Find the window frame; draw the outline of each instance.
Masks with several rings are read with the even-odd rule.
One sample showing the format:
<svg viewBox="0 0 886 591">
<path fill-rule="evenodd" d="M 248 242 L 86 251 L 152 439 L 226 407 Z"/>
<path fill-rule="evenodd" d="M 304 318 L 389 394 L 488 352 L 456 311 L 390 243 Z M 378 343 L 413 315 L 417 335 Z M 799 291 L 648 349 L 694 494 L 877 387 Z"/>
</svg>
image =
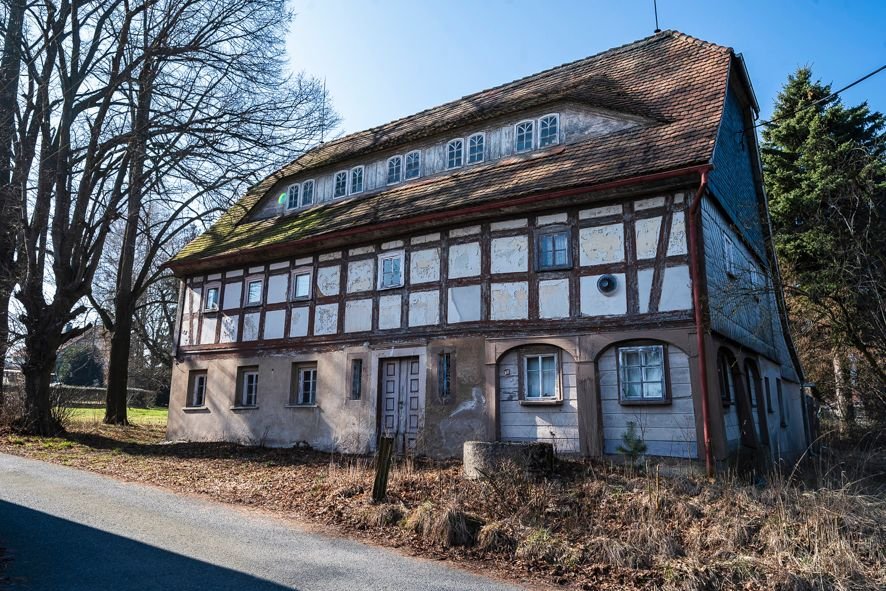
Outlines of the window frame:
<svg viewBox="0 0 886 591">
<path fill-rule="evenodd" d="M 520 352 L 520 369 L 521 375 L 519 396 L 521 404 L 562 404 L 563 397 L 560 355 L 559 351 L 553 348 L 526 349 Z M 542 396 L 544 373 L 541 359 L 550 357 L 554 358 L 554 388 L 555 392 L 553 396 Z M 528 362 L 532 359 L 538 359 L 540 372 L 539 391 L 540 396 L 529 396 Z"/>
<path fill-rule="evenodd" d="M 208 284 L 204 286 L 202 298 L 202 304 L 201 308 L 203 313 L 213 313 L 218 312 L 221 308 L 221 284 Z M 215 307 L 209 307 L 209 293 L 215 291 L 216 296 L 215 301 Z"/>
<path fill-rule="evenodd" d="M 366 363 L 363 357 L 350 357 L 348 382 L 349 386 L 349 391 L 348 400 L 355 401 L 363 400 L 363 389 L 364 371 Z"/>
<path fill-rule="evenodd" d="M 301 191 L 299 203 L 299 208 L 303 208 L 308 207 L 314 205 L 314 198 L 316 191 L 316 184 L 315 179 L 309 179 L 302 182 L 300 191 Z M 305 189 L 307 186 L 311 186 L 310 199 L 310 203 L 305 203 L 304 201 Z"/>
<path fill-rule="evenodd" d="M 300 207 L 301 199 L 301 183 L 292 183 L 287 189 L 287 197 L 285 210 L 289 211 L 297 209 Z M 293 196 L 292 191 L 295 187 L 295 205 L 292 205 L 292 198 Z"/>
<path fill-rule="evenodd" d="M 309 267 L 305 268 L 300 268 L 292 270 L 290 274 L 291 289 L 290 290 L 290 301 L 307 301 L 312 298 L 313 290 L 313 269 Z M 296 291 L 297 283 L 297 277 L 308 275 L 308 291 L 307 295 L 299 296 Z"/>
<path fill-rule="evenodd" d="M 764 376 L 763 380 L 765 392 L 767 409 L 767 414 L 775 414 L 775 409 L 772 402 L 771 391 L 771 385 L 769 376 Z"/>
<path fill-rule="evenodd" d="M 485 160 L 485 151 L 486 143 L 485 145 L 486 133 L 484 132 L 476 132 L 467 137 L 465 149 L 466 157 L 464 160 L 466 165 L 471 165 L 483 163 Z M 473 139 L 478 138 L 482 141 L 480 152 L 480 156 L 478 160 L 471 160 L 471 142 Z"/>
<path fill-rule="evenodd" d="M 316 361 L 306 361 L 302 362 L 293 362 L 292 369 L 288 406 L 293 407 L 313 407 L 317 406 L 317 390 L 319 374 L 318 373 L 318 365 Z M 304 399 L 303 380 L 303 372 L 313 372 L 313 378 L 310 382 L 312 387 L 311 395 L 309 399 Z"/>
<path fill-rule="evenodd" d="M 403 156 L 398 154 L 390 157 L 386 160 L 386 185 L 391 186 L 403 182 L 403 165 L 404 163 Z M 399 160 L 399 164 L 397 170 L 396 180 L 391 181 L 391 165 L 394 160 Z"/>
<path fill-rule="evenodd" d="M 421 150 L 413 150 L 406 153 L 403 158 L 402 174 L 402 178 L 404 181 L 416 179 L 421 177 L 422 169 L 421 171 L 422 163 L 422 159 Z M 410 156 L 416 156 L 418 159 L 417 173 L 413 176 L 409 176 L 408 173 L 409 168 L 407 163 Z"/>
<path fill-rule="evenodd" d="M 779 409 L 780 425 L 781 428 L 787 428 L 788 424 L 788 413 L 786 409 L 787 407 L 784 400 L 783 383 L 782 385 L 783 379 L 776 377 L 776 388 L 777 400 Z"/>
<path fill-rule="evenodd" d="M 747 389 L 752 409 L 757 409 L 759 406 L 757 398 L 763 394 L 762 389 L 762 381 L 757 364 L 751 359 L 745 359 L 744 366 L 744 376 L 747 383 Z"/>
<path fill-rule="evenodd" d="M 736 279 L 738 276 L 735 259 L 736 246 L 732 238 L 724 232 L 723 237 L 724 265 L 726 275 L 731 279 Z"/>
<path fill-rule="evenodd" d="M 465 143 L 464 138 L 453 138 L 446 142 L 446 145 L 444 154 L 446 166 L 446 170 L 455 170 L 463 167 L 465 162 Z M 450 147 L 457 142 L 460 142 L 459 159 L 459 163 L 454 165 L 451 164 L 450 153 Z"/>
<path fill-rule="evenodd" d="M 259 380 L 259 366 L 240 366 L 237 371 L 237 385 L 236 396 L 234 408 L 254 408 L 258 406 Z M 254 391 L 251 404 L 247 401 L 248 391 L 248 380 L 249 376 L 255 376 L 254 385 Z"/>
<path fill-rule="evenodd" d="M 540 116 L 538 119 L 537 142 L 537 146 L 539 149 L 551 146 L 558 145 L 560 142 L 560 120 L 559 113 L 551 113 Z M 542 121 L 550 118 L 553 118 L 556 122 L 556 131 L 554 141 L 550 143 L 542 145 Z"/>
<path fill-rule="evenodd" d="M 736 403 L 737 388 L 734 369 L 737 365 L 737 361 L 734 355 L 726 347 L 722 347 L 718 352 L 717 359 L 718 383 L 720 391 L 720 399 L 724 410 L 729 408 L 729 406 Z"/>
<path fill-rule="evenodd" d="M 405 251 L 401 250 L 383 252 L 378 255 L 377 268 L 377 291 L 401 288 L 405 286 Z M 384 285 L 384 260 L 400 259 L 400 279 L 398 284 L 394 285 Z"/>
<path fill-rule="evenodd" d="M 350 177 L 348 170 L 341 170 L 334 173 L 333 177 L 332 198 L 337 199 L 348 196 L 348 192 Z M 338 180 L 341 175 L 344 175 L 344 192 L 340 194 L 338 192 L 339 184 Z"/>
<path fill-rule="evenodd" d="M 349 195 L 362 193 L 365 189 L 365 165 L 358 165 L 350 169 L 349 174 L 348 193 Z M 354 189 L 354 176 L 359 171 L 360 186 L 358 191 Z"/>
<path fill-rule="evenodd" d="M 669 348 L 668 343 L 657 341 L 645 341 L 641 340 L 624 342 L 614 346 L 614 350 L 616 362 L 616 372 L 619 404 L 625 406 L 644 406 L 667 405 L 672 403 L 669 366 Z M 662 397 L 651 398 L 641 394 L 641 398 L 628 398 L 624 396 L 622 351 L 632 350 L 637 351 L 649 348 L 659 348 L 661 352 L 662 390 Z M 641 376 L 641 388 L 646 381 Z M 641 373 L 644 366 L 641 364 Z"/>
<path fill-rule="evenodd" d="M 453 378 L 455 374 L 454 370 L 455 350 L 447 348 L 439 352 L 437 356 L 436 379 L 437 377 L 437 397 L 443 402 L 450 400 L 453 394 Z"/>
<path fill-rule="evenodd" d="M 185 408 L 190 409 L 194 409 L 205 408 L 206 404 L 206 397 L 208 386 L 208 370 L 204 369 L 202 370 L 192 370 L 189 372 L 188 389 L 185 404 Z M 202 398 L 200 404 L 196 404 L 196 398 L 195 394 L 198 383 L 202 378 L 203 386 Z"/>
<path fill-rule="evenodd" d="M 535 260 L 534 264 L 536 272 L 560 271 L 573 269 L 572 248 L 572 234 L 571 227 L 564 225 L 551 225 L 535 231 Z M 560 234 L 566 234 L 566 261 L 564 264 L 542 265 L 542 240 L 549 236 L 559 235 Z"/>
<path fill-rule="evenodd" d="M 264 277 L 254 277 L 245 279 L 245 288 L 243 294 L 244 301 L 243 306 L 244 308 L 249 307 L 261 306 L 264 301 Z M 259 292 L 259 297 L 258 301 L 252 301 L 249 299 L 250 295 L 250 285 L 258 283 L 260 287 Z"/>
<path fill-rule="evenodd" d="M 536 123 L 535 119 L 525 119 L 514 124 L 514 153 L 517 154 L 527 153 L 535 149 Z M 522 150 L 518 149 L 518 136 L 519 132 L 518 130 L 520 125 L 531 124 L 531 128 L 530 147 Z"/>
</svg>

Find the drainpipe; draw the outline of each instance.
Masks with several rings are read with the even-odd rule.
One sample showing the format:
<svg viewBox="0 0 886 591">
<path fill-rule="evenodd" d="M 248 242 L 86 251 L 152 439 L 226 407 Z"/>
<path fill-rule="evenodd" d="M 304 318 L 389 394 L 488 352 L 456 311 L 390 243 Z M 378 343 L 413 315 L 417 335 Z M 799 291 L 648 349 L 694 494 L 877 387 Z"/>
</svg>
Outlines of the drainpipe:
<svg viewBox="0 0 886 591">
<path fill-rule="evenodd" d="M 701 282 L 702 274 L 700 255 L 702 245 L 699 244 L 697 215 L 700 208 L 701 200 L 705 191 L 711 166 L 701 171 L 701 178 L 699 187 L 689 207 L 688 225 L 689 233 L 689 250 L 692 281 L 692 293 L 695 325 L 697 336 L 697 344 L 701 390 L 701 406 L 703 422 L 703 439 L 705 455 L 706 472 L 709 477 L 714 475 L 713 453 L 711 444 L 708 378 L 708 369 L 704 336 L 705 332 L 704 317 L 702 306 Z"/>
</svg>

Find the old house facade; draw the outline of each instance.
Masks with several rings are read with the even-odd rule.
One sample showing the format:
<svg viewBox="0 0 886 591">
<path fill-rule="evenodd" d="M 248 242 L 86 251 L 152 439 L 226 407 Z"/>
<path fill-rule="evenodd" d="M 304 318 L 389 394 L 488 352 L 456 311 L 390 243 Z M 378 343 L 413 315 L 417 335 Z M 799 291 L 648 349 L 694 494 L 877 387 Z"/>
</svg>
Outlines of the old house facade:
<svg viewBox="0 0 886 591">
<path fill-rule="evenodd" d="M 358 452 L 373 450 L 380 433 L 395 433 L 400 449 L 457 457 L 465 440 L 552 441 L 560 454 L 612 455 L 632 422 L 652 455 L 718 461 L 749 450 L 772 459 L 796 454 L 806 446 L 801 374 L 786 330 L 753 126 L 757 107 L 741 57 L 727 48 L 669 31 L 318 146 L 258 184 L 206 232 L 168 263 L 182 281 L 168 431 L 169 439 L 231 440 L 287 446 L 304 442 L 318 448 Z"/>
</svg>

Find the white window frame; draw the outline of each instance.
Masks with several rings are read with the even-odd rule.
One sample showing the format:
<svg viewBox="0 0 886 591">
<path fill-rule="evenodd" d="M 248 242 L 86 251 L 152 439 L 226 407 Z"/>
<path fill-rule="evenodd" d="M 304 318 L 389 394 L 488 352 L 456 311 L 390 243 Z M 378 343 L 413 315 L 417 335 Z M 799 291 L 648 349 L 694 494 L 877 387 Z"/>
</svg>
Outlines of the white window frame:
<svg viewBox="0 0 886 591">
<path fill-rule="evenodd" d="M 393 185 L 398 184 L 403 181 L 404 165 L 404 160 L 402 155 L 395 155 L 388 158 L 386 162 L 385 173 L 386 185 Z M 392 161 L 399 159 L 399 168 L 396 180 L 391 180 L 390 174 Z"/>
<path fill-rule="evenodd" d="M 452 170 L 462 168 L 465 162 L 465 143 L 464 138 L 453 138 L 446 143 L 445 154 L 444 154 L 446 165 L 446 170 Z M 450 165 L 450 156 L 449 158 L 450 148 L 455 142 L 460 142 L 461 146 L 461 153 L 460 163 L 456 165 Z"/>
<path fill-rule="evenodd" d="M 259 371 L 255 370 L 251 370 L 249 371 L 243 371 L 241 375 L 242 377 L 240 406 L 249 407 L 257 406 L 258 385 Z M 251 402 L 249 400 L 249 378 L 254 375 L 254 389 Z"/>
<path fill-rule="evenodd" d="M 518 121 L 514 126 L 514 153 L 517 154 L 530 152 L 535 148 L 536 142 L 537 122 L 533 119 L 525 119 L 527 120 Z M 530 148 L 518 149 L 518 128 L 525 124 L 530 124 L 532 127 L 530 142 Z"/>
<path fill-rule="evenodd" d="M 486 136 L 485 132 L 480 132 L 469 135 L 466 142 L 466 156 L 465 161 L 467 165 L 478 164 L 485 161 L 485 149 L 486 145 L 485 142 Z M 471 161 L 471 141 L 476 138 L 480 138 L 482 141 L 482 145 L 479 160 Z"/>
<path fill-rule="evenodd" d="M 668 386 L 667 348 L 661 344 L 644 344 L 642 345 L 630 345 L 618 346 L 616 350 L 618 373 L 619 402 L 623 404 L 652 403 L 666 403 L 670 401 Z M 639 398 L 630 398 L 625 395 L 624 387 L 625 385 L 624 368 L 629 366 L 625 365 L 622 355 L 625 352 L 637 352 L 641 354 L 647 349 L 658 349 L 661 357 L 661 396 L 646 396 L 642 384 L 653 382 L 642 375 L 644 365 L 640 364 L 641 378 L 641 394 Z"/>
<path fill-rule="evenodd" d="M 306 363 L 304 364 L 296 364 L 296 385 L 294 393 L 295 395 L 294 400 L 290 399 L 290 405 L 299 406 L 316 406 L 316 399 L 318 380 L 318 369 L 316 363 Z M 310 382 L 312 386 L 312 390 L 309 397 L 306 399 L 303 387 L 304 383 L 302 375 L 307 372 L 311 372 L 314 375 Z"/>
<path fill-rule="evenodd" d="M 310 267 L 302 268 L 296 269 L 291 272 L 291 284 L 290 301 L 303 301 L 310 300 L 312 295 L 313 271 Z M 304 296 L 298 296 L 296 292 L 297 282 L 297 277 L 305 275 L 308 277 L 308 293 Z"/>
<path fill-rule="evenodd" d="M 192 383 L 192 388 L 189 394 L 187 407 L 192 408 L 199 408 L 205 406 L 206 396 L 206 390 L 208 378 L 208 373 L 204 370 L 195 374 Z M 202 388 L 200 403 L 197 403 L 197 390 Z"/>
<path fill-rule="evenodd" d="M 735 253 L 736 249 L 735 244 L 731 237 L 724 233 L 723 236 L 723 244 L 725 273 L 732 278 L 738 277 L 735 259 Z"/>
<path fill-rule="evenodd" d="M 422 170 L 421 169 L 422 163 L 421 150 L 414 150 L 405 154 L 403 161 L 402 172 L 402 176 L 403 180 L 410 180 L 420 178 Z M 418 159 L 418 164 L 417 173 L 413 176 L 407 176 L 407 171 L 408 169 L 407 162 L 410 156 L 416 156 Z"/>
<path fill-rule="evenodd" d="M 350 169 L 349 178 L 348 190 L 348 194 L 358 194 L 363 192 L 365 188 L 365 168 L 363 165 L 359 165 Z M 360 174 L 360 185 L 359 190 L 354 190 L 354 175 L 358 170 Z"/>
<path fill-rule="evenodd" d="M 300 192 L 300 196 L 299 207 L 308 207 L 314 204 L 314 198 L 316 190 L 316 184 L 314 179 L 310 179 L 303 182 Z M 304 201 L 305 189 L 307 186 L 311 186 L 311 197 L 310 202 L 306 203 Z"/>
<path fill-rule="evenodd" d="M 258 306 L 262 305 L 264 297 L 264 277 L 253 277 L 246 279 L 244 288 L 245 287 L 243 296 L 244 300 L 244 307 Z M 258 301 L 253 301 L 249 299 L 250 291 L 250 284 L 259 283 L 259 297 Z"/>
<path fill-rule="evenodd" d="M 561 392 L 559 355 L 555 352 L 538 353 L 524 354 L 522 357 L 523 386 L 522 399 L 526 401 L 553 401 L 561 399 Z M 550 396 L 542 396 L 544 375 L 542 358 L 554 358 L 554 393 Z M 539 359 L 539 396 L 531 396 L 529 390 L 529 376 L 528 365 L 530 359 Z"/>
<path fill-rule="evenodd" d="M 350 178 L 348 170 L 342 170 L 336 172 L 333 176 L 333 184 L 332 191 L 333 199 L 341 198 L 348 195 L 348 191 Z M 344 175 L 344 192 L 340 194 L 337 193 L 338 185 L 338 179 L 340 175 Z"/>
<path fill-rule="evenodd" d="M 391 251 L 383 253 L 378 256 L 378 265 L 377 290 L 397 289 L 404 286 L 405 282 L 405 253 L 401 250 L 396 251 Z M 399 284 L 384 285 L 384 260 L 399 259 L 400 263 L 400 273 Z"/>
<path fill-rule="evenodd" d="M 537 138 L 538 148 L 541 148 L 559 144 L 560 134 L 560 121 L 558 113 L 550 113 L 539 117 L 537 125 L 538 125 Z M 542 144 L 542 121 L 549 118 L 553 118 L 556 122 L 556 133 L 553 142 L 543 145 Z"/>
<path fill-rule="evenodd" d="M 301 187 L 300 183 L 292 183 L 287 189 L 287 195 L 286 204 L 285 208 L 287 211 L 296 209 L 300 206 L 301 192 Z M 292 194 L 294 188 L 295 190 L 295 205 L 292 205 Z"/>
<path fill-rule="evenodd" d="M 203 304 L 202 308 L 203 312 L 216 312 L 220 309 L 221 299 L 221 284 L 204 285 L 203 298 Z M 216 293 L 215 306 L 210 308 L 209 301 L 209 293 L 214 289 Z"/>
</svg>

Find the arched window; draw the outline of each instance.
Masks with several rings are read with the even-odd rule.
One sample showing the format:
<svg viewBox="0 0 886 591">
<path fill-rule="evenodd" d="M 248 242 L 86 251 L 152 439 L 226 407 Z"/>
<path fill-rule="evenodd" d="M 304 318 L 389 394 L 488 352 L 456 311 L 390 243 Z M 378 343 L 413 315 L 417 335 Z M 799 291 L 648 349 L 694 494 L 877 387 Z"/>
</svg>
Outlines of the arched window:
<svg viewBox="0 0 886 591">
<path fill-rule="evenodd" d="M 748 392 L 750 399 L 751 406 L 754 408 L 758 407 L 758 403 L 762 398 L 762 386 L 760 378 L 760 375 L 755 362 L 751 360 L 746 360 L 745 365 L 745 373 L 748 386 Z"/>
<path fill-rule="evenodd" d="M 315 180 L 307 180 L 302 185 L 301 206 L 305 207 L 313 204 L 314 196 L 314 192 Z"/>
<path fill-rule="evenodd" d="M 471 135 L 468 139 L 468 158 L 467 160 L 468 164 L 480 163 L 484 160 L 485 134 L 481 133 Z"/>
<path fill-rule="evenodd" d="M 404 178 L 407 180 L 417 178 L 420 176 L 421 162 L 421 152 L 417 150 L 407 153 L 405 159 L 405 163 Z"/>
<path fill-rule="evenodd" d="M 559 143 L 559 117 L 556 113 L 555 114 L 547 115 L 539 119 L 539 147 L 543 147 Z"/>
<path fill-rule="evenodd" d="M 296 183 L 289 187 L 288 192 L 287 209 L 293 209 L 299 207 L 299 193 L 300 185 Z"/>
<path fill-rule="evenodd" d="M 515 127 L 515 152 L 518 153 L 529 151 L 533 149 L 534 145 L 534 120 L 519 122 Z"/>
<path fill-rule="evenodd" d="M 462 139 L 453 139 L 448 142 L 447 147 L 447 169 L 457 168 L 463 166 L 463 161 L 464 143 Z"/>
<path fill-rule="evenodd" d="M 351 170 L 350 194 L 355 194 L 363 191 L 364 166 L 357 166 Z"/>
<path fill-rule="evenodd" d="M 348 171 L 341 171 L 336 173 L 334 179 L 334 188 L 333 197 L 336 198 L 347 195 L 348 177 Z"/>
<path fill-rule="evenodd" d="M 388 159 L 387 166 L 387 184 L 391 185 L 401 182 L 402 168 L 402 157 L 398 155 L 399 156 L 394 156 Z"/>
</svg>

